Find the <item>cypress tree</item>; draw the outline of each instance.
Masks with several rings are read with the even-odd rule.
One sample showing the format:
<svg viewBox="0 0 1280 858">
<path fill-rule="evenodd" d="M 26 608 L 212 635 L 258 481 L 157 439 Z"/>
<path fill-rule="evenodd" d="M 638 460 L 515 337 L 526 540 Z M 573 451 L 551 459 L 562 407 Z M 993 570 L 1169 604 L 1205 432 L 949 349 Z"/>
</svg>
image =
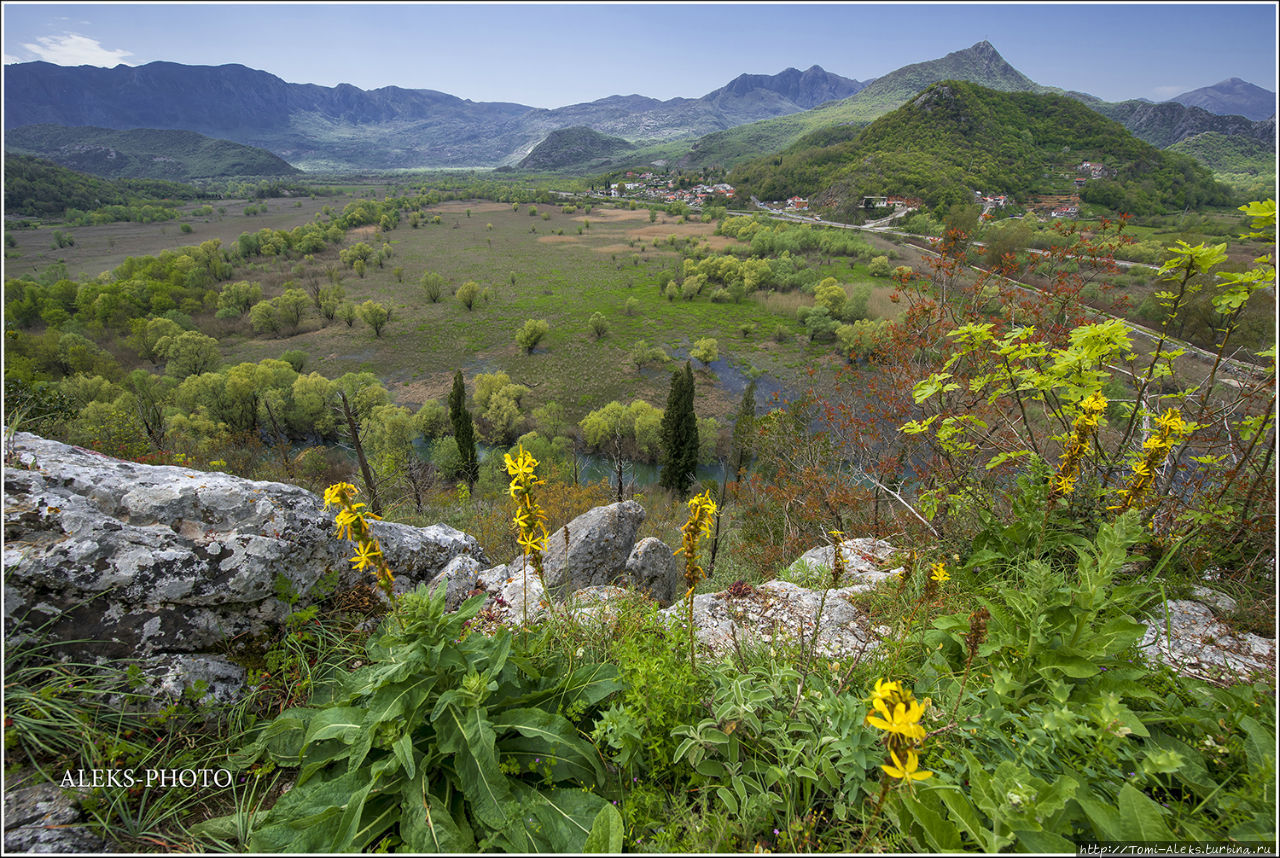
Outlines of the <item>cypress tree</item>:
<svg viewBox="0 0 1280 858">
<path fill-rule="evenodd" d="M 733 429 L 730 460 L 730 465 L 733 483 L 739 481 L 743 467 L 751 456 L 755 431 L 756 389 L 756 382 L 753 378 L 744 392 Z"/>
<path fill-rule="evenodd" d="M 469 487 L 474 486 L 479 474 L 477 454 L 474 437 L 474 429 L 470 413 L 465 406 L 465 390 L 462 372 L 458 370 L 455 376 L 453 387 L 448 399 L 450 418 L 454 431 L 455 440 L 462 459 L 464 473 Z"/>
<path fill-rule="evenodd" d="M 694 409 L 694 383 L 691 366 L 687 361 L 683 372 L 677 371 L 673 372 L 667 406 L 660 426 L 663 457 L 660 485 L 682 497 L 687 495 L 695 477 L 699 443 L 696 415 Z"/>
</svg>

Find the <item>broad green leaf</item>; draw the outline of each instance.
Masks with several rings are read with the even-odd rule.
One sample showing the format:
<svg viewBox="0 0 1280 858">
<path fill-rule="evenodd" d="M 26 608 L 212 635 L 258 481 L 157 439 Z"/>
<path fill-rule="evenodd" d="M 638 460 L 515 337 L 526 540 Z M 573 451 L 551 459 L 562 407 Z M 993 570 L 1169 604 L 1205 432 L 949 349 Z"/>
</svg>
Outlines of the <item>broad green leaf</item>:
<svg viewBox="0 0 1280 858">
<path fill-rule="evenodd" d="M 979 820 L 978 815 L 973 805 L 958 787 L 934 788 L 940 798 L 950 811 L 953 818 L 959 823 L 959 827 L 970 836 L 975 844 L 982 848 L 986 848 L 990 834 Z"/>
<path fill-rule="evenodd" d="M 1039 665 L 1041 669 L 1058 671 L 1067 676 L 1074 678 L 1085 678 L 1100 673 L 1098 666 L 1086 658 L 1076 655 L 1070 655 L 1057 651 L 1043 651 L 1039 659 Z"/>
<path fill-rule="evenodd" d="M 410 734 L 406 733 L 393 742 L 392 749 L 404 770 L 407 777 L 412 779 L 415 775 L 415 768 L 413 742 Z"/>
<path fill-rule="evenodd" d="M 1130 836 L 1132 830 L 1126 826 L 1126 820 L 1122 819 L 1120 815 L 1115 808 L 1094 798 L 1077 796 L 1075 800 L 1079 805 L 1093 828 L 1098 840 L 1105 840 L 1116 841 L 1136 839 Z"/>
<path fill-rule="evenodd" d="M 915 797 L 905 794 L 901 796 L 902 802 L 923 831 L 928 842 L 934 851 L 959 851 L 963 848 L 958 828 L 944 817 L 939 797 L 932 791 L 922 791 Z"/>
<path fill-rule="evenodd" d="M 402 786 L 401 793 L 402 798 L 400 824 L 400 833 L 405 842 L 405 851 L 419 853 L 453 853 L 474 851 L 475 843 L 470 831 L 459 827 L 443 801 L 429 791 L 427 776 L 425 772 Z"/>
<path fill-rule="evenodd" d="M 519 803 L 520 812 L 517 820 L 513 812 L 513 823 L 522 823 L 524 830 L 520 836 L 512 838 L 512 842 L 525 844 L 519 851 L 531 851 L 526 847 L 531 843 L 536 852 L 582 853 L 598 813 L 609 804 L 601 797 L 581 790 L 557 789 L 539 791 L 517 781 L 512 783 L 512 791 Z"/>
<path fill-rule="evenodd" d="M 583 853 L 594 854 L 608 853 L 613 854 L 621 853 L 623 848 L 624 826 L 621 815 L 613 805 L 607 803 L 598 811 L 582 849 Z"/>
<path fill-rule="evenodd" d="M 463 792 L 471 802 L 476 818 L 485 825 L 494 829 L 502 829 L 507 821 L 504 805 L 512 799 L 507 777 L 499 770 L 495 748 L 496 736 L 482 709 L 470 709 L 464 712 L 453 706 L 448 706 L 436 722 L 438 745 L 443 753 L 453 755 L 453 763 Z"/>
<path fill-rule="evenodd" d="M 319 711 L 310 721 L 306 734 L 305 745 L 333 738 L 337 738 L 345 744 L 351 744 L 361 733 L 366 731 L 365 714 L 364 710 L 353 707 L 334 707 Z"/>
<path fill-rule="evenodd" d="M 590 773 L 586 779 L 595 784 L 604 780 L 604 770 L 595 746 L 580 736 L 576 728 L 563 716 L 532 708 L 510 709 L 494 716 L 492 727 L 497 734 L 513 730 L 525 737 L 534 741 L 520 750 L 528 750 L 540 747 L 550 756 L 584 768 Z"/>
<path fill-rule="evenodd" d="M 1131 784 L 1126 784 L 1120 791 L 1117 801 L 1119 813 L 1129 833 L 1128 840 L 1160 841 L 1171 841 L 1176 839 L 1163 819 L 1167 812 Z"/>
<path fill-rule="evenodd" d="M 716 789 L 717 796 L 732 816 L 737 816 L 739 812 L 739 807 L 738 800 L 730 790 L 722 786 Z"/>
</svg>

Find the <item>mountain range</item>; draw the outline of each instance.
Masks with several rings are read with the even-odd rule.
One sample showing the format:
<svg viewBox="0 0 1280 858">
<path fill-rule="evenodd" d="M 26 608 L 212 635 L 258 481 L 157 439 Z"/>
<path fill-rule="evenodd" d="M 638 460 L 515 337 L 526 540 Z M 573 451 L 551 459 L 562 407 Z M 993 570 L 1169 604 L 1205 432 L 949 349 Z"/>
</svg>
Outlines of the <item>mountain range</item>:
<svg viewBox="0 0 1280 858">
<path fill-rule="evenodd" d="M 654 99 L 639 95 L 619 95 L 550 110 L 503 102 L 474 102 L 433 90 L 386 87 L 367 91 L 345 84 L 334 87 L 288 83 L 271 74 L 239 65 L 193 66 L 160 61 L 137 67 L 66 67 L 40 62 L 7 65 L 4 77 L 5 128 L 10 129 L 33 124 L 185 130 L 268 150 L 295 166 L 310 170 L 374 169 L 518 165 L 555 131 L 581 127 L 637 145 L 634 153 L 610 143 L 618 158 L 663 158 L 689 166 L 734 163 L 782 149 L 808 133 L 834 125 L 862 126 L 907 102 L 928 85 L 950 78 L 1005 92 L 1062 92 L 1037 84 L 1009 65 L 987 41 L 936 60 L 909 65 L 869 82 L 845 78 L 815 66 L 803 71 L 791 68 L 774 75 L 744 74 L 700 98 Z M 1110 104 L 1083 93 L 1065 93 L 1125 125 L 1139 137 L 1161 147 L 1204 132 L 1248 136 L 1274 145 L 1274 124 L 1236 116 L 1219 116 L 1195 104 L 1134 101 Z M 1231 104 L 1242 87 L 1229 81 L 1184 95 L 1211 107 Z M 576 144 L 565 146 L 561 135 L 551 148 L 568 155 L 586 140 L 578 131 Z M 598 140 L 581 150 L 600 160 Z M 540 161 L 550 168 L 575 165 Z"/>
<path fill-rule="evenodd" d="M 276 76 L 239 65 L 209 67 L 157 62 L 137 67 L 67 67 L 37 62 L 8 65 L 5 70 L 5 129 L 34 124 L 189 130 L 266 149 L 303 168 L 389 168 L 435 166 L 489 166 L 518 163 L 554 129 L 585 125 L 605 134 L 649 142 L 690 138 L 763 118 L 805 111 L 826 100 L 844 98 L 861 90 L 865 84 L 812 67 L 804 72 L 790 68 L 776 75 L 744 75 L 701 98 L 660 100 L 637 95 L 616 96 L 554 109 L 537 109 L 513 103 L 474 102 L 436 91 L 385 87 L 367 92 L 346 84 L 333 87 L 287 83 Z"/>
<path fill-rule="evenodd" d="M 1174 97 L 1172 101 L 1191 107 L 1198 107 L 1215 114 L 1239 115 L 1252 120 L 1263 120 L 1276 115 L 1276 94 L 1238 78 L 1233 77 L 1213 85 L 1189 91 Z"/>
</svg>

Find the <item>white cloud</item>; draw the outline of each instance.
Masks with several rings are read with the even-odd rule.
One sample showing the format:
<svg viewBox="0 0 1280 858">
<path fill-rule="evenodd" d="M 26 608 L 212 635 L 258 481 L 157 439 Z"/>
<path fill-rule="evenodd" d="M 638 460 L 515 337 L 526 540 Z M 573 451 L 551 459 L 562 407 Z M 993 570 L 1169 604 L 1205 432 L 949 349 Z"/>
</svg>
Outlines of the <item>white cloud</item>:
<svg viewBox="0 0 1280 858">
<path fill-rule="evenodd" d="M 22 62 L 20 58 L 4 53 L 3 56 L 3 64 L 12 64 Z"/>
<path fill-rule="evenodd" d="M 107 50 L 97 40 L 74 33 L 58 36 L 37 37 L 36 44 L 24 44 L 23 47 L 36 55 L 38 59 L 59 65 L 69 66 L 86 65 L 110 67 L 123 63 L 125 57 L 132 56 L 131 52 L 124 50 Z"/>
</svg>

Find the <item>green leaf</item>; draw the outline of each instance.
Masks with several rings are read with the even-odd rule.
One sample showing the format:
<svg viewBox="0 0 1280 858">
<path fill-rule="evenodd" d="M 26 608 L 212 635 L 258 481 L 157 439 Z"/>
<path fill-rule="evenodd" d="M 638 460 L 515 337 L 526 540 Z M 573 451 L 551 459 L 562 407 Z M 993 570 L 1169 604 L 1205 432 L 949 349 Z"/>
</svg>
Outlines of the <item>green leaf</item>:
<svg viewBox="0 0 1280 858">
<path fill-rule="evenodd" d="M 1067 676 L 1074 678 L 1084 678 L 1096 675 L 1100 672 L 1098 666 L 1083 656 L 1065 654 L 1060 651 L 1042 651 L 1039 660 L 1039 666 L 1043 669 L 1058 671 Z"/>
<path fill-rule="evenodd" d="M 495 745 L 496 739 L 495 733 L 482 708 L 463 711 L 454 706 L 448 706 L 436 722 L 439 750 L 445 754 L 453 754 L 453 763 L 463 792 L 471 802 L 476 818 L 491 829 L 502 829 L 507 821 L 504 805 L 512 799 L 508 780 L 498 767 Z"/>
<path fill-rule="evenodd" d="M 716 788 L 716 795 L 728 810 L 731 815 L 737 816 L 739 812 L 739 807 L 738 800 L 728 788 L 722 786 Z"/>
<path fill-rule="evenodd" d="M 903 793 L 902 798 L 903 803 L 923 830 L 926 838 L 935 851 L 960 851 L 962 847 L 960 835 L 956 826 L 945 819 L 943 813 L 939 796 L 934 791 L 921 791 L 917 798 Z"/>
<path fill-rule="evenodd" d="M 1126 821 L 1122 819 L 1116 809 L 1094 798 L 1077 796 L 1075 800 L 1084 812 L 1099 840 L 1121 841 L 1122 840 L 1137 839 L 1130 836 L 1131 830 L 1126 827 Z"/>
<path fill-rule="evenodd" d="M 329 739 L 336 738 L 349 745 L 367 730 L 365 720 L 365 710 L 353 707 L 334 707 L 319 711 L 310 721 L 307 730 L 304 746 Z"/>
<path fill-rule="evenodd" d="M 1118 796 L 1118 811 L 1129 833 L 1125 839 L 1147 841 L 1171 841 L 1176 839 L 1164 821 L 1165 811 L 1157 804 L 1131 784 L 1125 784 Z"/>
<path fill-rule="evenodd" d="M 576 728 L 563 716 L 532 708 L 523 708 L 505 711 L 495 716 L 491 727 L 498 734 L 514 730 L 531 742 L 505 741 L 498 743 L 504 752 L 526 757 L 539 757 L 562 765 L 565 771 L 558 775 L 553 771 L 553 777 L 558 780 L 574 778 L 593 785 L 603 782 L 605 773 L 594 745 L 580 736 Z"/>
<path fill-rule="evenodd" d="M 392 749 L 404 770 L 407 777 L 412 779 L 415 774 L 415 768 L 413 744 L 411 735 L 406 732 L 393 742 Z"/>
<path fill-rule="evenodd" d="M 241 830 L 247 820 L 248 814 L 237 812 L 228 815 L 212 818 L 197 824 L 191 828 L 191 832 L 196 835 L 232 842 L 237 841 Z"/>
<path fill-rule="evenodd" d="M 583 853 L 595 854 L 606 853 L 614 854 L 623 852 L 624 827 L 621 815 L 613 805 L 609 804 L 603 806 L 597 814 L 582 848 Z"/>
<path fill-rule="evenodd" d="M 417 777 L 402 785 L 401 793 L 402 797 L 400 824 L 400 833 L 405 842 L 405 851 L 417 853 L 453 853 L 474 851 L 475 845 L 470 828 L 460 828 L 442 800 L 428 790 L 427 772 L 421 772 Z"/>
<path fill-rule="evenodd" d="M 538 791 L 515 780 L 511 787 L 513 794 L 519 802 L 519 813 L 512 813 L 511 823 L 502 830 L 494 845 L 508 852 L 544 852 L 581 853 L 598 815 L 608 803 L 601 797 L 581 790 L 561 789 Z"/>
<path fill-rule="evenodd" d="M 989 837 L 988 832 L 979 820 L 978 815 L 973 805 L 958 787 L 937 787 L 933 789 L 950 811 L 962 830 L 967 833 L 980 848 L 985 848 Z"/>
</svg>

